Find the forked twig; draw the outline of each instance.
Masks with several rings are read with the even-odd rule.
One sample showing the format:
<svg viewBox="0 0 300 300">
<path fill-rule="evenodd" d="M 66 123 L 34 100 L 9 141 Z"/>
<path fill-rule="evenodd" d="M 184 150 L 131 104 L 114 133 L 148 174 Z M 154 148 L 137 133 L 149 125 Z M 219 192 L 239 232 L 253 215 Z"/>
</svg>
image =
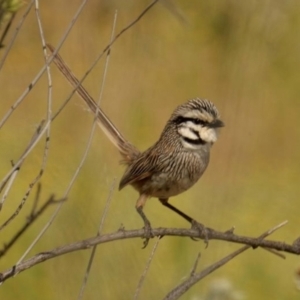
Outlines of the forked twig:
<svg viewBox="0 0 300 300">
<path fill-rule="evenodd" d="M 51 225 L 62 207 L 63 203 L 61 203 L 56 209 L 50 219 L 47 223 L 42 229 L 34 240 L 19 260 L 17 264 L 19 264 L 26 256 Z M 70 182 L 64 194 L 64 198 L 68 198 L 67 197 L 78 175 L 87 156 L 92 139 L 93 132 L 91 132 L 86 149 L 81 161 Z M 136 23 L 140 20 L 152 6 L 160 0 L 155 0 L 145 9 L 143 11 L 136 19 L 118 33 L 113 40 L 103 51 L 100 57 L 107 51 L 120 36 Z M 50 57 L 46 65 L 49 65 L 54 58 L 56 54 L 61 46 L 62 41 L 57 48 L 57 49 L 53 51 L 53 56 Z M 52 122 L 57 115 L 57 113 L 52 117 Z M 1 127 L 1 121 L 0 123 L 0 129 Z M 46 68 L 46 66 L 43 67 Z"/>
<path fill-rule="evenodd" d="M 35 133 L 27 147 L 17 162 L 4 178 L 1 183 L 0 186 L 0 192 L 9 181 L 9 180 L 14 173 L 15 175 L 17 171 L 18 171 L 25 159 L 33 148 L 35 147 L 37 143 L 43 135 L 50 123 L 49 122 L 42 128 L 44 121 L 42 121 L 40 125 L 37 129 Z M 16 210 L 0 227 L 0 231 L 4 228 L 17 216 L 24 205 L 28 196 L 26 193 L 24 197 L 23 197 L 21 202 Z M 1 205 L 2 207 L 3 203 L 7 196 L 8 190 L 6 189 L 4 194 L 1 200 Z"/>
<path fill-rule="evenodd" d="M 196 273 L 192 273 L 190 277 L 186 280 L 180 284 L 167 294 L 167 296 L 163 299 L 166 300 L 175 300 L 179 298 L 181 296 L 189 289 L 199 281 L 214 271 L 227 263 L 235 257 L 251 247 L 252 246 L 246 245 L 228 255 L 217 262 L 211 265 L 200 272 L 195 274 Z M 286 223 L 287 222 L 283 222 L 278 225 L 270 229 L 258 237 L 259 240 L 261 240 L 272 234 L 274 232 L 285 225 Z"/>
<path fill-rule="evenodd" d="M 131 22 L 118 33 L 102 51 L 86 72 L 83 77 L 79 80 L 77 87 L 81 85 L 85 79 L 103 56 L 122 35 L 133 26 L 151 9 L 159 0 L 155 0 L 147 6 L 138 16 L 136 19 Z M 66 105 L 70 100 L 76 91 L 78 89 L 74 88 L 70 95 L 67 98 L 61 106 L 53 116 L 53 120 L 57 117 Z M 57 47 L 56 49 L 48 43 L 48 48 L 49 48 L 53 55 L 50 59 L 52 61 L 54 56 L 58 53 L 59 48 Z"/>
<path fill-rule="evenodd" d="M 50 139 L 51 115 L 52 99 L 52 88 L 51 77 L 49 69 L 49 66 L 47 66 L 48 84 L 48 88 L 47 111 L 47 124 L 49 125 L 46 129 L 46 139 L 42 164 L 37 176 L 34 179 L 29 185 L 28 189 L 25 193 L 19 206 L 15 212 L 4 224 L 0 226 L 0 230 L 7 226 L 18 214 L 23 207 L 32 190 L 35 185 L 41 178 L 44 172 L 48 156 L 49 145 Z M 44 51 L 45 61 L 47 61 L 46 56 L 47 58 L 46 52 L 45 41 L 42 27 L 41 22 L 39 16 L 38 4 L 38 0 L 35 0 L 36 6 L 36 11 L 40 32 L 42 42 Z M 0 202 L 0 211 L 2 207 L 4 202 L 7 197 L 8 191 L 11 186 L 12 180 L 15 178 L 19 168 L 12 173 L 3 196 Z M 36 132 L 38 133 L 42 126 L 41 124 Z M 31 142 L 34 142 L 35 138 L 34 135 Z"/>
<path fill-rule="evenodd" d="M 47 62 L 41 69 L 22 94 L 15 102 L 0 121 L 0 130 L 2 127 L 11 115 L 15 110 L 22 102 L 39 80 L 43 74 L 47 69 L 47 67 L 51 62 L 53 58 L 51 57 L 49 58 Z M 84 7 L 87 1 L 88 0 L 83 0 L 82 2 L 69 25 L 65 33 L 61 39 L 57 47 L 57 51 L 59 50 L 66 39 L 76 21 Z M 32 4 L 33 4 L 35 0 L 32 0 Z"/>
<path fill-rule="evenodd" d="M 0 258 L 5 255 L 8 251 L 17 241 L 27 230 L 36 220 L 50 205 L 59 203 L 65 200 L 65 199 L 54 200 L 54 196 L 52 196 L 37 210 L 36 211 L 36 206 L 34 205 L 31 212 L 28 217 L 27 216 L 26 222 L 22 227 L 22 228 L 18 230 L 10 240 L 9 242 L 5 243 L 2 249 L 0 249 Z M 35 202 L 37 204 L 39 197 L 38 195 Z M 39 191 L 38 189 L 37 196 L 38 194 L 39 196 Z"/>
</svg>

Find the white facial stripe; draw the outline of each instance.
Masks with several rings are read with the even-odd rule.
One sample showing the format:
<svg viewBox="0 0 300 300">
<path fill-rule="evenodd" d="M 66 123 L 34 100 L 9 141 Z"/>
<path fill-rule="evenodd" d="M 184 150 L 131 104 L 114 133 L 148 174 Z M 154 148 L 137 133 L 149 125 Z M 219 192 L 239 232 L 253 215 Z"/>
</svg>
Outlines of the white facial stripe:
<svg viewBox="0 0 300 300">
<path fill-rule="evenodd" d="M 203 126 L 199 124 L 195 124 L 195 123 L 191 121 L 186 121 L 184 125 L 188 128 L 190 128 L 195 131 L 200 132 L 200 131 L 202 127 Z"/>
<path fill-rule="evenodd" d="M 207 143 L 215 143 L 217 139 L 217 132 L 214 128 L 204 127 L 202 125 L 196 124 L 191 121 L 187 121 L 187 122 L 181 124 L 181 126 L 179 127 L 178 131 L 182 136 L 184 138 L 196 141 L 200 139 Z M 193 148 L 195 147 L 194 145 L 190 145 L 192 149 Z M 188 141 L 184 142 L 187 143 L 187 142 Z"/>
<path fill-rule="evenodd" d="M 187 127 L 180 127 L 178 130 L 179 133 L 185 138 L 187 138 L 193 140 L 198 140 L 199 138 L 199 137 L 196 133 L 192 131 L 190 127 L 186 126 Z"/>
<path fill-rule="evenodd" d="M 205 141 L 205 142 L 212 143 L 216 142 L 217 138 L 217 133 L 215 129 L 213 128 L 202 127 L 199 133 L 201 139 Z"/>
<path fill-rule="evenodd" d="M 202 128 L 202 125 L 198 124 L 196 124 L 192 121 L 187 121 L 183 123 L 182 123 L 178 130 L 178 131 L 183 137 L 184 138 L 190 139 L 195 141 L 199 140 L 199 134 Z"/>
</svg>

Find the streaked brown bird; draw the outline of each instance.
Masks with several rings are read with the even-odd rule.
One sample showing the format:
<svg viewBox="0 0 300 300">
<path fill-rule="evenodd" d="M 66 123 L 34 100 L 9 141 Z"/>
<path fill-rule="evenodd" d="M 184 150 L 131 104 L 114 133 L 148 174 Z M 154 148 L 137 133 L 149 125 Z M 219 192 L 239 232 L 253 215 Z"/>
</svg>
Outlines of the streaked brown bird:
<svg viewBox="0 0 300 300">
<path fill-rule="evenodd" d="M 217 139 L 218 133 L 218 129 L 225 125 L 220 119 L 218 111 L 214 104 L 208 100 L 198 98 L 192 99 L 177 107 L 172 114 L 158 140 L 155 144 L 145 151 L 141 152 L 134 146 L 126 140 L 120 132 L 109 119 L 84 88 L 70 70 L 61 57 L 57 54 L 54 58 L 54 62 L 84 101 L 97 117 L 97 123 L 111 141 L 118 149 L 122 157 L 122 161 L 127 167 L 119 185 L 119 190 L 128 185 L 132 185 L 139 193 L 139 197 L 136 204 L 136 210 L 142 218 L 144 222 L 146 239 L 144 245 L 146 246 L 151 235 L 151 225 L 144 212 L 143 208 L 148 198 L 155 197 L 159 199 L 162 204 L 175 212 L 202 231 L 205 227 L 169 203 L 168 199 L 185 191 L 195 184 L 199 179 L 208 166 L 210 155 L 210 149 Z M 51 45 L 47 45 L 52 52 L 55 50 Z"/>
</svg>

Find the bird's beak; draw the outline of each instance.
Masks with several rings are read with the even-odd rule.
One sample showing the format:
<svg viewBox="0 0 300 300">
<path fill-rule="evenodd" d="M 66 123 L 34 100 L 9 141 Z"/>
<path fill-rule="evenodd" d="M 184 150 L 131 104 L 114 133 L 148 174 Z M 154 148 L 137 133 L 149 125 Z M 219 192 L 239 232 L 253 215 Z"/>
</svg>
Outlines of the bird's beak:
<svg viewBox="0 0 300 300">
<path fill-rule="evenodd" d="M 223 127 L 225 126 L 224 122 L 219 119 L 217 119 L 212 123 L 211 122 L 210 127 L 214 128 L 218 128 Z"/>
</svg>

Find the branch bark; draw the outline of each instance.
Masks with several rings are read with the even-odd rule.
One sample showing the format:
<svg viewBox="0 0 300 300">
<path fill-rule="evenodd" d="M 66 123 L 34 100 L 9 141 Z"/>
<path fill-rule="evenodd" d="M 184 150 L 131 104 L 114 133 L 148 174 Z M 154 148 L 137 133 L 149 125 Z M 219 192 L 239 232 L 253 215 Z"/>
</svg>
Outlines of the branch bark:
<svg viewBox="0 0 300 300">
<path fill-rule="evenodd" d="M 49 251 L 43 252 L 36 255 L 31 258 L 13 266 L 0 274 L 0 283 L 23 271 L 45 261 L 56 257 L 62 255 L 76 251 L 87 249 L 99 244 L 125 239 L 138 238 L 145 238 L 145 233 L 144 229 L 130 230 L 125 230 L 122 228 L 115 232 L 99 236 L 93 237 L 56 248 Z M 253 248 L 261 247 L 298 255 L 300 254 L 300 242 L 299 244 L 297 238 L 293 244 L 288 244 L 284 242 L 270 240 L 266 240 L 262 238 L 256 238 L 238 235 L 235 234 L 231 231 L 221 232 L 207 227 L 207 232 L 209 240 L 220 240 L 235 243 L 247 245 Z M 206 235 L 194 229 L 172 228 L 154 228 L 152 231 L 153 236 L 177 236 L 204 239 L 205 241 Z"/>
</svg>

